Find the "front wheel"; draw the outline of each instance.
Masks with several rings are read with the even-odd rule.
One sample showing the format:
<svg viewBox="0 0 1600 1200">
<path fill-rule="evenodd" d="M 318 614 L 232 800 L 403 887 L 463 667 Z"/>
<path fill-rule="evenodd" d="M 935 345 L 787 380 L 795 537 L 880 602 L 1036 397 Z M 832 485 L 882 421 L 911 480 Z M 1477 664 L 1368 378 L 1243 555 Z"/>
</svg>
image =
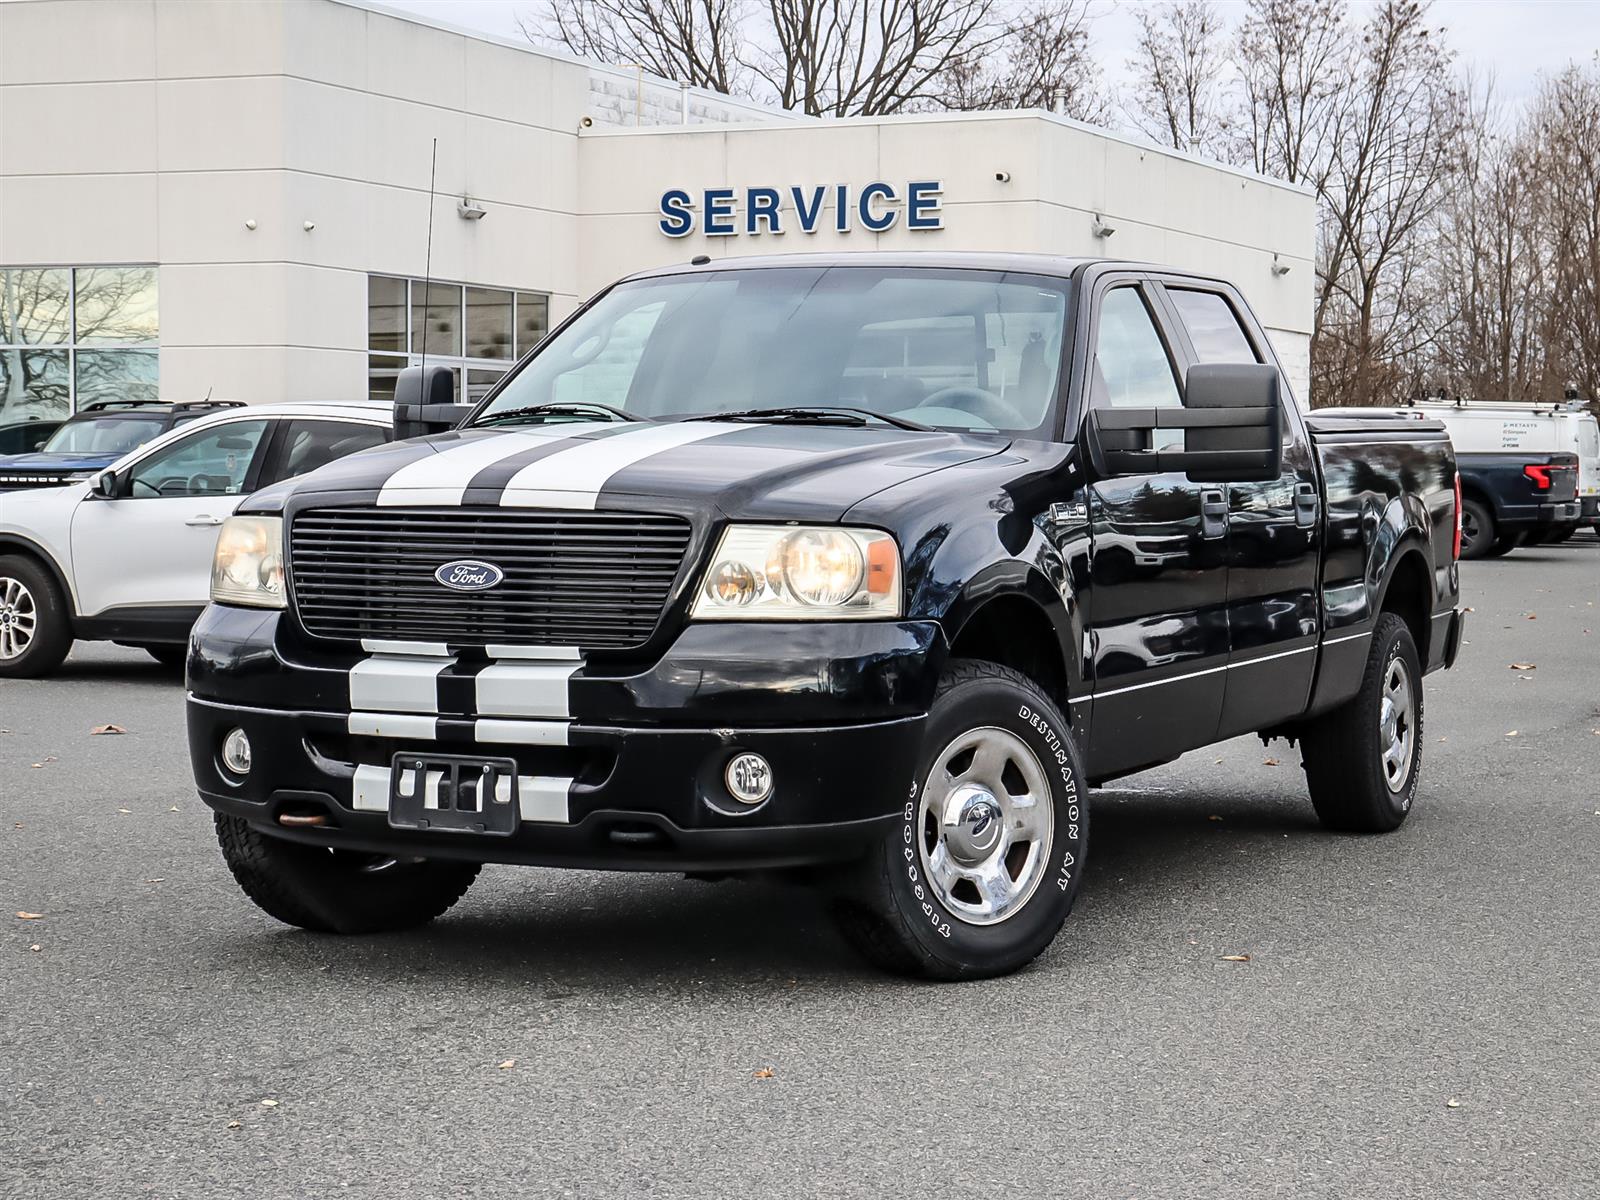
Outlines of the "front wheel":
<svg viewBox="0 0 1600 1200">
<path fill-rule="evenodd" d="M 215 813 L 215 827 L 224 858 L 240 887 L 258 907 L 282 922 L 318 932 L 361 934 L 404 930 L 419 926 L 444 913 L 461 898 L 481 870 L 478 863 L 413 859 L 329 849 L 267 836 L 237 817 Z"/>
<path fill-rule="evenodd" d="M 1324 828 L 1354 832 L 1389 832 L 1403 824 L 1413 805 L 1421 767 L 1423 722 L 1422 674 L 1419 657 L 1409 628 L 1401 618 L 1388 612 L 1380 616 L 1374 629 L 1360 689 L 1352 700 L 1312 722 L 1301 737 L 1302 760 L 1313 805 Z"/>
<path fill-rule="evenodd" d="M 897 973 L 943 980 L 986 978 L 1016 972 L 1048 947 L 1069 914 L 1079 888 L 1087 849 L 1088 809 L 1081 757 L 1060 709 L 1036 685 L 1014 670 L 985 661 L 957 660 L 943 676 L 930 712 L 918 772 L 893 833 L 870 854 L 834 907 L 841 932 L 870 962 Z"/>
<path fill-rule="evenodd" d="M 0 677 L 37 678 L 53 673 L 65 659 L 73 643 L 70 611 L 61 590 L 51 576 L 37 561 L 22 555 L 0 556 Z"/>
</svg>

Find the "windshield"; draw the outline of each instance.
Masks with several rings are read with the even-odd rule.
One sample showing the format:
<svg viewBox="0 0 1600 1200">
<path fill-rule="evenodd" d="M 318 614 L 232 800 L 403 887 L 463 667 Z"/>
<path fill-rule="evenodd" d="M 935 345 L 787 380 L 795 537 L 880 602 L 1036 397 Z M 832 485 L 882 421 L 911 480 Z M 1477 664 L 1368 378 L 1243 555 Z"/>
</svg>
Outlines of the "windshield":
<svg viewBox="0 0 1600 1200">
<path fill-rule="evenodd" d="M 1065 280 L 1002 272 L 865 267 L 737 269 L 643 280 L 617 286 L 550 341 L 507 382 L 477 419 L 541 404 L 603 404 L 643 419 L 670 419 L 759 408 L 847 406 L 943 429 L 1033 434 L 1049 427 L 1061 360 L 1069 283 Z"/>
<path fill-rule="evenodd" d="M 97 418 L 90 420 L 68 422 L 60 427 L 42 447 L 42 451 L 48 453 L 83 453 L 120 455 L 137 447 L 160 432 L 160 422 L 155 419 L 131 418 Z"/>
</svg>

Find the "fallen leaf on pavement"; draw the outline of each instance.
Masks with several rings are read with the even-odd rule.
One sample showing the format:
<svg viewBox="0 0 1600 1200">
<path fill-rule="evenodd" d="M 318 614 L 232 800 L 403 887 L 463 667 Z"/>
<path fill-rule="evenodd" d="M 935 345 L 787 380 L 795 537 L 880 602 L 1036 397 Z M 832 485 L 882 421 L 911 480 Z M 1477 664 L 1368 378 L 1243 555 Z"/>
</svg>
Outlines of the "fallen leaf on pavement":
<svg viewBox="0 0 1600 1200">
<path fill-rule="evenodd" d="M 517 1061 L 514 1057 L 497 1063 L 499 1069 L 504 1070 L 508 1070 L 515 1067 Z"/>
<path fill-rule="evenodd" d="M 1250 955 L 1225 955 L 1220 958 L 1221 961 L 1236 962 L 1247 962 L 1251 961 Z"/>
<path fill-rule="evenodd" d="M 1505 735 L 1508 737 L 1513 737 L 1518 736 L 1519 731 L 1515 730 L 1511 730 Z"/>
<path fill-rule="evenodd" d="M 153 877 L 145 880 L 146 883 L 159 883 L 164 881 L 164 877 Z"/>
<path fill-rule="evenodd" d="M 1528 620 L 1537 620 L 1537 614 L 1529 613 L 1526 618 Z"/>
<path fill-rule="evenodd" d="M 769 1079 L 775 1077 L 775 1070 L 764 1067 L 754 1072 L 754 1078 L 759 1079 Z"/>
<path fill-rule="evenodd" d="M 121 814 L 131 814 L 132 810 L 125 808 L 118 808 L 116 811 Z"/>
<path fill-rule="evenodd" d="M 180 812 L 179 808 L 176 806 L 170 806 L 168 812 Z"/>
<path fill-rule="evenodd" d="M 33 944 L 28 948 L 33 952 L 39 952 L 42 950 L 42 946 L 39 944 Z"/>
<path fill-rule="evenodd" d="M 227 1127 L 229 1129 L 237 1129 L 242 1127 L 242 1122 L 237 1120 L 228 1122 Z"/>
<path fill-rule="evenodd" d="M 1509 669 L 1520 671 L 1529 671 L 1537 669 L 1535 664 L 1529 663 L 1514 663 L 1509 664 Z"/>
<path fill-rule="evenodd" d="M 1208 820 L 1215 822 L 1219 822 L 1223 821 L 1223 817 L 1216 814 L 1208 815 Z"/>
<path fill-rule="evenodd" d="M 1452 1097 L 1446 1101 L 1446 1108 L 1456 1108 L 1460 1107 L 1460 1103 L 1458 1099 Z"/>
<path fill-rule="evenodd" d="M 260 1101 L 260 1105 L 263 1107 L 275 1107 L 279 1105 L 279 1100 L 267 1098 Z"/>
<path fill-rule="evenodd" d="M 119 735 L 127 733 L 126 729 L 118 725 L 109 723 L 104 725 L 98 726 L 91 730 L 91 735 Z"/>
<path fill-rule="evenodd" d="M 1271 767 L 1275 767 L 1280 765 L 1279 760 L 1270 757 L 1263 760 L 1263 765 Z"/>
<path fill-rule="evenodd" d="M 34 920 L 41 919 L 44 914 L 24 911 L 16 911 L 16 918 L 23 920 Z"/>
</svg>

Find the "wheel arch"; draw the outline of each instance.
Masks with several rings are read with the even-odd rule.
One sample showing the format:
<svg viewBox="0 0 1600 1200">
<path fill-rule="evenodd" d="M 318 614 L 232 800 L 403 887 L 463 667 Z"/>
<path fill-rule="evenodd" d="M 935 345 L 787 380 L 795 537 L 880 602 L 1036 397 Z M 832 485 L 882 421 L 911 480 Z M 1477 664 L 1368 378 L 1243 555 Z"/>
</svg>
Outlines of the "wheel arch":
<svg viewBox="0 0 1600 1200">
<path fill-rule="evenodd" d="M 939 617 L 951 657 L 983 659 L 1013 668 L 1034 682 L 1055 701 L 1070 723 L 1074 720 L 1069 699 L 1082 695 L 1081 665 L 1071 650 L 1076 644 L 1074 608 L 1037 568 L 1018 562 L 995 565 L 972 578 Z"/>
<path fill-rule="evenodd" d="M 1419 539 L 1407 538 L 1398 548 L 1388 566 L 1385 578 L 1373 609 L 1374 621 L 1384 613 L 1392 613 L 1404 620 L 1410 630 L 1421 661 L 1427 663 L 1432 622 L 1433 596 L 1432 573 Z"/>
<path fill-rule="evenodd" d="M 76 617 L 76 603 L 75 594 L 66 573 L 54 555 L 41 544 L 20 534 L 9 532 L 0 532 L 0 556 L 19 554 L 37 561 L 50 575 L 59 588 L 67 604 Z"/>
</svg>

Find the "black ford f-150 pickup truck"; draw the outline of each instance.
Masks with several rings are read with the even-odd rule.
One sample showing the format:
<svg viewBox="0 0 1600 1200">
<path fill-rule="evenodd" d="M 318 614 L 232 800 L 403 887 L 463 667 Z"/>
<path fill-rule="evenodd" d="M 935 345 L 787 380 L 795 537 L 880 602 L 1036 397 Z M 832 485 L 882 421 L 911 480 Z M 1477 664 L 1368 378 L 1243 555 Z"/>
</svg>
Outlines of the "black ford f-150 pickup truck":
<svg viewBox="0 0 1600 1200">
<path fill-rule="evenodd" d="M 233 874 L 256 904 L 289 924 L 350 933 L 417 926 L 455 904 L 485 862 L 726 874 L 778 869 L 830 889 L 845 934 L 876 963 L 915 974 L 955 979 L 1014 971 L 1051 943 L 1084 878 L 1092 785 L 1252 731 L 1299 739 L 1312 803 L 1329 828 L 1383 832 L 1403 822 L 1419 787 L 1424 673 L 1452 664 L 1461 640 L 1457 564 L 1460 501 L 1452 448 L 1440 425 L 1396 416 L 1304 416 L 1287 397 L 1272 347 L 1238 291 L 1224 282 L 1161 267 L 1027 255 L 868 255 L 733 260 L 646 272 L 612 286 L 569 319 L 468 415 L 452 409 L 449 374 L 425 367 L 400 381 L 400 435 L 446 429 L 361 453 L 247 499 L 219 536 L 211 604 L 194 630 L 188 666 L 191 765 Z"/>
</svg>

